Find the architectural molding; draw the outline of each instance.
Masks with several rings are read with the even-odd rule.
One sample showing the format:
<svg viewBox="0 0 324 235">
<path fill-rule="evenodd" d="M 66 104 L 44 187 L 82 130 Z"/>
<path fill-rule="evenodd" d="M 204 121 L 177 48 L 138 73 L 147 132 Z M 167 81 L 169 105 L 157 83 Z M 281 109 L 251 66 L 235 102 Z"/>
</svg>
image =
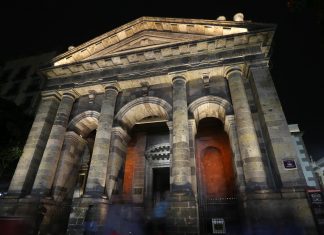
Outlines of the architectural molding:
<svg viewBox="0 0 324 235">
<path fill-rule="evenodd" d="M 225 119 L 226 115 L 233 113 L 232 109 L 232 105 L 226 100 L 220 97 L 214 96 L 205 96 L 200 98 L 199 98 L 194 101 L 188 106 L 188 110 L 192 113 L 195 119 L 197 124 L 202 119 L 208 117 L 214 117 L 220 119 L 225 125 Z"/>
<path fill-rule="evenodd" d="M 69 123 L 67 129 L 75 132 L 83 137 L 86 137 L 87 135 L 98 127 L 98 122 L 100 114 L 99 112 L 91 110 L 90 110 L 83 112 L 74 117 Z"/>
<path fill-rule="evenodd" d="M 68 64 L 73 62 L 83 60 L 99 52 L 108 47 L 110 47 L 135 35 L 144 31 L 150 30 L 159 31 L 165 31 L 173 33 L 182 33 L 194 35 L 201 35 L 207 38 L 212 36 L 217 37 L 225 35 L 237 34 L 254 31 L 258 31 L 260 28 L 274 30 L 274 25 L 268 24 L 262 24 L 250 22 L 218 21 L 212 20 L 190 19 L 180 19 L 156 17 L 142 17 L 140 18 L 106 33 L 68 51 L 54 58 L 52 62 L 56 65 Z"/>
<path fill-rule="evenodd" d="M 85 72 L 90 72 L 99 69 L 108 69 L 117 66 L 124 66 L 148 62 L 157 61 L 163 59 L 167 59 L 167 60 L 181 56 L 185 56 L 194 54 L 215 53 L 224 54 L 224 50 L 231 50 L 234 45 L 237 49 L 252 45 L 254 45 L 260 48 L 260 43 L 263 43 L 273 36 L 272 31 L 266 32 L 258 32 L 254 35 L 249 34 L 231 35 L 194 41 L 177 43 L 171 46 L 167 45 L 163 45 L 153 49 L 144 49 L 134 52 L 131 51 L 102 57 L 95 59 L 78 61 L 62 65 L 59 65 L 43 69 L 42 72 L 44 74 L 50 79 L 61 77 L 70 76 L 74 74 L 79 74 Z M 262 54 L 267 55 L 267 51 L 262 49 Z M 226 54 L 233 56 L 232 52 Z M 242 58 L 242 53 L 238 56 Z M 249 52 L 245 53 L 245 55 Z"/>
<path fill-rule="evenodd" d="M 160 98 L 151 96 L 144 96 L 146 97 L 141 97 L 134 100 L 124 105 L 115 116 L 116 120 L 128 129 L 131 129 L 136 123 L 144 118 L 151 116 L 157 116 L 167 121 L 172 117 L 172 106 L 164 100 Z"/>
</svg>

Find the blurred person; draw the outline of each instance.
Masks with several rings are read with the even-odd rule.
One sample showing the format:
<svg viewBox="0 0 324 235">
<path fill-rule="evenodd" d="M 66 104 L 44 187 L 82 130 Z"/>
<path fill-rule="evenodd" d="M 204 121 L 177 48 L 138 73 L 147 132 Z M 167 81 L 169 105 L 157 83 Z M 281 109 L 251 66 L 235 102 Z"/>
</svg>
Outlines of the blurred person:
<svg viewBox="0 0 324 235">
<path fill-rule="evenodd" d="M 98 230 L 96 221 L 94 219 L 94 210 L 93 205 L 89 205 L 86 214 L 84 222 L 84 235 L 93 235 L 97 234 Z"/>
<path fill-rule="evenodd" d="M 153 209 L 153 217 L 152 215 L 153 222 L 152 220 L 153 226 L 152 231 L 154 235 L 165 235 L 166 233 L 166 223 L 167 215 L 169 207 L 168 197 L 169 195 L 169 191 L 167 191 L 162 194 L 161 199 L 160 201 L 156 203 L 155 207 Z"/>
</svg>

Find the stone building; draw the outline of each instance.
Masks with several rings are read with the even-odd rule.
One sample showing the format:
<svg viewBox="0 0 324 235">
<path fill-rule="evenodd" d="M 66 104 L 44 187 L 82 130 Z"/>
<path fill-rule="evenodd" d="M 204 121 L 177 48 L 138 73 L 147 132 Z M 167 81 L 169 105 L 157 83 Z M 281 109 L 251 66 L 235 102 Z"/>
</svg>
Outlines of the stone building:
<svg viewBox="0 0 324 235">
<path fill-rule="evenodd" d="M 14 147 L 22 147 L 27 137 L 31 122 L 37 110 L 38 104 L 41 98 L 41 90 L 44 88 L 46 81 L 45 77 L 40 76 L 37 72 L 41 66 L 45 64 L 57 54 L 55 51 L 24 57 L 22 57 L 6 61 L 5 63 L 1 64 L 0 71 L 0 127 L 2 131 L 2 135 L 0 137 L 0 158 L 1 162 L 0 167 L 0 195 L 7 191 L 14 168 L 17 163 L 15 158 L 10 159 L 3 156 Z"/>
<path fill-rule="evenodd" d="M 48 81 L 24 150 L 10 185 L 7 197 L 1 200 L 1 215 L 30 216 L 34 228 L 42 233 L 59 234 L 81 234 L 87 222 L 93 221 L 101 233 L 111 221 L 122 232 L 133 232 L 128 223 L 144 225 L 153 208 L 168 191 L 168 207 L 166 223 L 169 234 L 259 234 L 284 232 L 294 234 L 317 234 L 305 191 L 306 184 L 286 120 L 268 68 L 269 54 L 275 29 L 274 25 L 244 21 L 243 14 L 235 14 L 233 21 L 228 21 L 223 17 L 213 20 L 142 17 L 93 39 L 54 58 L 48 66 L 41 70 Z M 110 212 L 116 205 L 120 205 L 119 220 Z"/>
<path fill-rule="evenodd" d="M 320 187 L 324 192 L 324 158 L 320 158 L 319 160 L 313 162 L 312 165 L 317 178 L 319 182 Z"/>
<path fill-rule="evenodd" d="M 291 133 L 296 150 L 299 163 L 302 169 L 306 182 L 306 183 L 309 188 L 319 188 L 319 182 L 315 174 L 312 164 L 312 160 L 308 153 L 303 140 L 303 132 L 300 131 L 298 124 L 290 124 L 288 126 Z"/>
</svg>

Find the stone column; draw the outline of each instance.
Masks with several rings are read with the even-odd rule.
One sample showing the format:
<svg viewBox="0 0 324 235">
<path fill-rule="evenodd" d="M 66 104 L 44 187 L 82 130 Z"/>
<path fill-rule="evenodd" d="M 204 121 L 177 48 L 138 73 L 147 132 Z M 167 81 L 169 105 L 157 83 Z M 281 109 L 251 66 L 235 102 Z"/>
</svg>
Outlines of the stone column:
<svg viewBox="0 0 324 235">
<path fill-rule="evenodd" d="M 127 150 L 128 142 L 130 138 L 125 130 L 124 130 L 120 127 L 115 127 L 112 131 L 111 150 L 109 158 L 108 167 L 108 169 L 106 181 L 106 192 L 109 199 L 111 199 L 112 194 L 118 179 L 119 173 L 122 167 L 125 163 L 125 159 Z"/>
<path fill-rule="evenodd" d="M 75 92 L 69 91 L 64 93 L 57 112 L 54 123 L 52 127 L 48 141 L 38 170 L 31 194 L 36 195 L 48 195 L 50 191 L 52 186 L 60 155 L 69 118 L 72 107 L 77 96 Z"/>
<path fill-rule="evenodd" d="M 247 97 L 243 81 L 242 74 L 241 70 L 237 67 L 233 67 L 227 70 L 226 75 L 228 82 L 232 100 L 235 116 L 238 138 L 239 145 L 241 156 L 243 163 L 244 174 L 246 182 L 247 189 L 262 189 L 267 188 L 267 180 L 262 159 L 262 155 L 260 150 L 258 141 Z"/>
<path fill-rule="evenodd" d="M 80 158 L 86 144 L 86 142 L 83 138 L 72 131 L 68 131 L 70 132 L 66 132 L 61 154 L 60 160 L 58 164 L 53 186 L 53 198 L 57 201 L 61 201 L 67 197 L 73 194 L 74 187 L 76 183 L 78 176 L 80 165 Z"/>
<path fill-rule="evenodd" d="M 173 82 L 173 131 L 171 171 L 171 191 L 183 191 L 191 190 L 191 180 L 189 155 L 189 141 L 188 118 L 187 102 L 186 87 L 186 81 L 184 77 L 175 77 L 172 82 Z"/>
<path fill-rule="evenodd" d="M 56 93 L 51 93 L 49 94 L 43 94 L 41 102 L 27 140 L 13 177 L 9 186 L 8 195 L 24 195 L 29 194 L 33 184 L 44 151 L 50 132 L 52 126 L 54 121 L 57 109 L 59 105 L 60 98 L 60 94 Z"/>
<path fill-rule="evenodd" d="M 94 144 L 93 151 L 86 185 L 85 194 L 89 196 L 100 196 L 104 195 L 106 180 L 109 154 L 111 137 L 112 127 L 114 116 L 115 105 L 117 97 L 119 90 L 115 85 L 106 86 L 105 97 L 102 103 L 101 112 Z"/>
</svg>

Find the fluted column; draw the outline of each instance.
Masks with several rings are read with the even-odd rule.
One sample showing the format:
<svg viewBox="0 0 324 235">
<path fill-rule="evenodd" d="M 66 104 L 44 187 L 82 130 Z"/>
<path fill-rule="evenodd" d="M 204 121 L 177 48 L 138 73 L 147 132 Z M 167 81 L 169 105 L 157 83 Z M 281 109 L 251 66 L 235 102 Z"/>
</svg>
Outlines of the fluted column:
<svg viewBox="0 0 324 235">
<path fill-rule="evenodd" d="M 119 91 L 118 87 L 114 85 L 106 86 L 105 96 L 102 103 L 100 116 L 96 135 L 93 150 L 87 181 L 86 185 L 85 194 L 95 196 L 100 196 L 104 195 L 104 190 L 105 188 L 107 171 L 110 146 L 112 127 L 114 116 L 115 105 L 117 97 Z"/>
<path fill-rule="evenodd" d="M 8 195 L 22 195 L 30 193 L 41 159 L 43 155 L 44 151 L 55 117 L 60 100 L 60 95 L 57 93 L 52 93 L 48 94 L 43 94 L 42 99 L 40 104 L 35 118 L 26 143 L 24 147 L 22 155 L 19 160 L 18 164 L 13 177 L 9 186 Z"/>
<path fill-rule="evenodd" d="M 230 91 L 234 110 L 238 137 L 239 147 L 243 164 L 244 174 L 246 182 L 247 189 L 258 189 L 267 188 L 267 181 L 261 154 L 257 137 L 246 93 L 244 86 L 241 70 L 237 67 L 233 67 L 227 70 L 226 77 L 227 77 Z"/>
<path fill-rule="evenodd" d="M 173 119 L 172 150 L 171 173 L 171 190 L 174 191 L 190 190 L 191 188 L 190 180 L 191 176 L 190 172 L 189 149 L 189 141 L 188 118 L 187 102 L 186 87 L 186 81 L 184 77 L 175 77 L 173 80 Z"/>
<path fill-rule="evenodd" d="M 60 161 L 59 161 L 54 181 L 53 186 L 53 198 L 60 201 L 64 199 L 68 196 L 71 195 L 77 180 L 80 166 L 80 160 L 82 152 L 87 142 L 80 136 L 72 131 L 68 131 L 70 132 L 66 132 L 64 141 L 61 153 Z"/>
<path fill-rule="evenodd" d="M 119 173 L 122 167 L 125 163 L 125 159 L 126 155 L 128 142 L 130 138 L 125 130 L 124 130 L 120 127 L 115 127 L 112 131 L 111 150 L 109 158 L 108 167 L 107 177 L 106 182 L 106 192 L 109 199 L 111 198 L 114 189 L 117 181 Z"/>
<path fill-rule="evenodd" d="M 48 195 L 52 186 L 63 143 L 66 129 L 68 124 L 69 117 L 75 100 L 77 96 L 75 92 L 69 91 L 64 93 L 57 112 L 54 123 L 51 130 L 42 159 L 40 164 L 32 190 L 32 194 L 41 195 Z"/>
</svg>

